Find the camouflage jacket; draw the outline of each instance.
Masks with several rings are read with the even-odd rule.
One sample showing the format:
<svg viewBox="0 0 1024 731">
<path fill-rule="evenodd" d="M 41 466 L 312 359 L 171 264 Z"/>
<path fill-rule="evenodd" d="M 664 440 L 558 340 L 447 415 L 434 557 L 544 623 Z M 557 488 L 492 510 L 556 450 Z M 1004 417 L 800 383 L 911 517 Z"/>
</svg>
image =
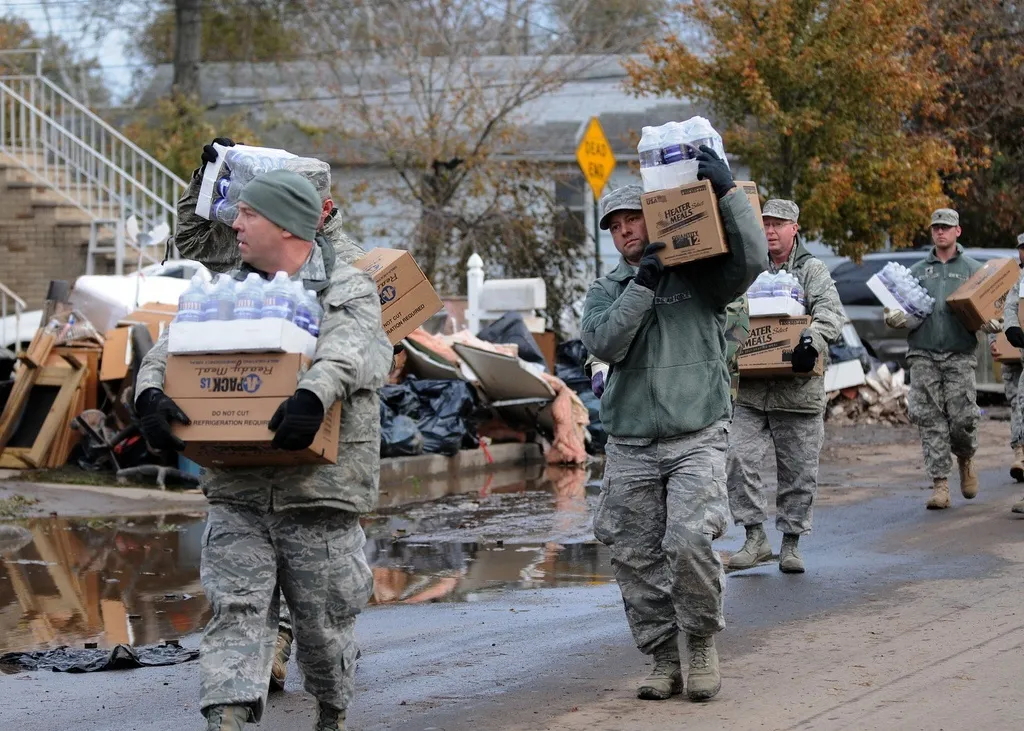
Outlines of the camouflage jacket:
<svg viewBox="0 0 1024 731">
<path fill-rule="evenodd" d="M 827 266 L 809 253 L 799 239 L 786 262 L 778 267 L 771 266 L 773 271 L 786 270 L 793 274 L 801 284 L 807 300 L 807 311 L 813 320 L 808 329 L 815 349 L 828 362 L 828 346 L 839 339 L 846 320 L 845 312 Z M 737 403 L 757 410 L 817 414 L 822 414 L 826 405 L 823 377 L 786 376 L 777 378 L 746 378 L 741 381 Z"/>
<path fill-rule="evenodd" d="M 749 311 L 746 293 L 726 306 L 726 318 L 725 333 L 727 348 L 726 356 L 730 378 L 730 389 L 733 402 L 738 398 L 739 379 L 739 350 L 746 341 L 749 335 L 750 326 Z"/>
<path fill-rule="evenodd" d="M 384 385 L 391 366 L 392 348 L 382 328 L 379 297 L 373 280 L 366 273 L 334 260 L 334 250 L 318 242 L 309 261 L 292 279 L 302 278 L 316 292 L 324 312 L 314 358 L 308 370 L 300 376 L 297 387 L 316 393 L 326 410 L 337 400 L 343 401 L 337 464 L 282 467 L 211 469 L 206 471 L 202 488 L 210 503 L 226 503 L 268 511 L 300 507 L 331 507 L 359 513 L 374 510 L 378 498 L 380 433 L 378 389 Z M 152 387 L 163 388 L 167 354 L 167 331 L 145 357 L 136 384 L 137 395 Z M 244 279 L 246 268 L 236 269 L 231 276 Z"/>
<path fill-rule="evenodd" d="M 195 210 L 202 181 L 201 168 L 195 172 L 189 185 L 177 205 L 178 220 L 173 236 L 168 242 L 168 253 L 175 246 L 182 257 L 200 262 L 213 272 L 226 273 L 238 268 L 241 264 L 235 233 L 232 228 L 220 222 L 207 220 L 196 214 Z M 342 218 L 339 211 L 334 209 L 317 234 L 333 245 L 335 257 L 344 264 L 350 264 L 365 255 L 363 249 L 342 231 Z"/>
</svg>

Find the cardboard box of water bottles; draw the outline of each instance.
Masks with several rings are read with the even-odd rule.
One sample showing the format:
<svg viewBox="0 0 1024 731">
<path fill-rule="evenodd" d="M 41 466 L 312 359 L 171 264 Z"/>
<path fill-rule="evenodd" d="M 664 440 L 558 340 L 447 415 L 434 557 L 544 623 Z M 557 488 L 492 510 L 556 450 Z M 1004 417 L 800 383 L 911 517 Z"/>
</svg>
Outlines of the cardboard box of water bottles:
<svg viewBox="0 0 1024 731">
<path fill-rule="evenodd" d="M 729 249 L 717 198 L 708 181 L 700 181 L 683 186 L 643 193 L 641 203 L 650 242 L 663 242 L 667 246 L 659 254 L 666 267 L 704 259 L 727 253 Z M 758 191 L 756 183 L 736 181 L 738 191 L 747 197 L 753 209 L 757 221 L 761 224 L 761 212 Z"/>
<path fill-rule="evenodd" d="M 790 317 L 786 316 L 750 317 L 750 332 L 747 340 L 739 351 L 739 366 L 741 379 L 745 377 L 763 378 L 772 377 L 803 377 L 822 376 L 825 371 L 823 354 L 819 354 L 818 360 L 810 373 L 794 373 L 792 369 L 792 354 L 804 330 L 810 326 L 813 319 L 809 316 Z"/>
<path fill-rule="evenodd" d="M 396 344 L 440 310 L 443 304 L 433 288 L 409 252 L 403 250 L 378 248 L 372 250 L 352 264 L 372 276 L 377 286 L 382 310 L 382 324 L 392 344 Z"/>
</svg>

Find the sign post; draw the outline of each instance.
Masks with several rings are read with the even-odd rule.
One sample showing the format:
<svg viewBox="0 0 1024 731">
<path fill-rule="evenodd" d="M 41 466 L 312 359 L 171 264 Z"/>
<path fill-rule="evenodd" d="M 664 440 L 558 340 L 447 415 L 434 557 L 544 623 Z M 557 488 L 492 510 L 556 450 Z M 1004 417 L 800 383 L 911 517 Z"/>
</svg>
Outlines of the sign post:
<svg viewBox="0 0 1024 731">
<path fill-rule="evenodd" d="M 595 245 L 595 270 L 597 277 L 601 276 L 600 252 L 599 201 L 616 165 L 615 156 L 597 117 L 592 117 L 587 124 L 578 144 L 576 152 L 576 159 L 593 195 L 594 201 L 593 225 Z"/>
</svg>

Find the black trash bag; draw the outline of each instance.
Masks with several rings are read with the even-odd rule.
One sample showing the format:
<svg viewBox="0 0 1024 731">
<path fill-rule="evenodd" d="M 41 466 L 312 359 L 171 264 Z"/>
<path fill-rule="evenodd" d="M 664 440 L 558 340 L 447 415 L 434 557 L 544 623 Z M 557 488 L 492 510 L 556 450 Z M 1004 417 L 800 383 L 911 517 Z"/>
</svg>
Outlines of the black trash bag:
<svg viewBox="0 0 1024 731">
<path fill-rule="evenodd" d="M 477 335 L 481 340 L 498 344 L 514 344 L 518 346 L 518 356 L 528 362 L 541 364 L 546 366 L 546 361 L 536 341 L 524 322 L 522 315 L 516 312 L 508 312 L 498 320 L 481 330 Z"/>
<path fill-rule="evenodd" d="M 404 415 L 416 420 L 420 418 L 421 402 L 416 393 L 405 383 L 396 385 L 385 385 L 380 392 L 381 401 L 396 415 Z"/>
<path fill-rule="evenodd" d="M 423 453 L 424 445 L 424 439 L 414 420 L 408 416 L 394 413 L 382 398 L 380 405 L 381 423 L 381 438 L 380 453 L 381 457 L 415 456 Z"/>
<path fill-rule="evenodd" d="M 559 344 L 556 349 L 556 356 L 555 375 L 563 381 L 571 388 L 578 393 L 591 389 L 591 382 L 586 373 L 585 366 L 588 357 L 588 353 L 581 340 L 575 339 Z"/>
<path fill-rule="evenodd" d="M 421 405 L 417 425 L 424 438 L 424 452 L 453 456 L 461 449 L 472 449 L 479 446 L 476 427 L 471 418 L 476 408 L 475 394 L 469 384 L 461 380 L 417 379 L 411 377 L 404 382 L 419 399 Z"/>
<path fill-rule="evenodd" d="M 199 658 L 199 650 L 182 648 L 176 643 L 170 642 L 158 645 L 133 647 L 121 643 L 110 649 L 94 648 L 78 649 L 65 646 L 45 651 L 7 653 L 0 656 L 0 668 L 11 671 L 47 670 L 58 672 L 80 673 L 179 664 Z"/>
</svg>

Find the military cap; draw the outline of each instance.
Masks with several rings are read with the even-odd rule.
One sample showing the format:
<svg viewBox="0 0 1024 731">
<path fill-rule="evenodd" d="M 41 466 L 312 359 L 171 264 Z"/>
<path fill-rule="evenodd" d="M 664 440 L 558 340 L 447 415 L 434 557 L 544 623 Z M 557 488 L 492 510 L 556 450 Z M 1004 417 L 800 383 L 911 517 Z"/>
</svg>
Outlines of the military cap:
<svg viewBox="0 0 1024 731">
<path fill-rule="evenodd" d="M 770 199 L 765 204 L 762 211 L 762 217 L 771 217 L 794 222 L 798 221 L 800 209 L 793 201 L 782 199 Z"/>
<path fill-rule="evenodd" d="M 609 228 L 607 220 L 612 213 L 623 210 L 634 211 L 642 211 L 641 196 L 643 192 L 642 186 L 635 184 L 630 184 L 611 191 L 600 200 L 600 229 L 605 230 Z"/>
<path fill-rule="evenodd" d="M 956 210 L 946 208 L 942 208 L 934 211 L 931 220 L 931 225 L 941 225 L 953 227 L 959 226 L 959 216 Z"/>
<path fill-rule="evenodd" d="M 1017 246 L 1018 248 L 1024 246 L 1024 233 L 1017 235 Z"/>
</svg>

